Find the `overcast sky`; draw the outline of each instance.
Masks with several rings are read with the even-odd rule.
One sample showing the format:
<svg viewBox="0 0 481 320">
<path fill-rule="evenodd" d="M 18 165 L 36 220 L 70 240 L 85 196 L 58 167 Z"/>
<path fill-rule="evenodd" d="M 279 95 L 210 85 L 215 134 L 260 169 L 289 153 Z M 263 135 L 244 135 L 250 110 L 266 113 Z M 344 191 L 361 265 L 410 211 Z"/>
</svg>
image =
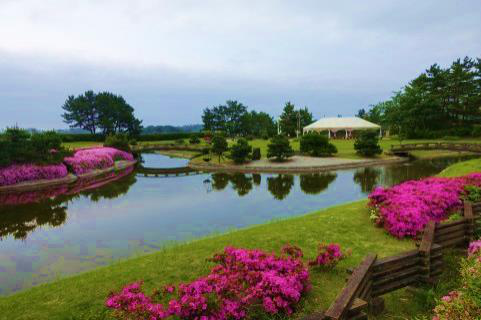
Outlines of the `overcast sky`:
<svg viewBox="0 0 481 320">
<path fill-rule="evenodd" d="M 290 100 L 297 106 L 308 106 L 316 118 L 339 115 L 352 116 L 359 109 L 386 99 L 434 62 L 446 66 L 459 56 L 481 57 L 481 0 L 453 1 L 358 1 L 277 1 L 221 0 L 217 1 L 61 0 L 0 0 L 0 128 L 18 123 L 20 127 L 64 128 L 61 106 L 68 95 L 81 93 L 87 90 L 110 91 L 123 95 L 145 124 L 183 124 L 200 123 L 203 108 L 223 103 L 226 99 L 236 99 L 253 109 L 279 115 L 285 101 Z"/>
</svg>

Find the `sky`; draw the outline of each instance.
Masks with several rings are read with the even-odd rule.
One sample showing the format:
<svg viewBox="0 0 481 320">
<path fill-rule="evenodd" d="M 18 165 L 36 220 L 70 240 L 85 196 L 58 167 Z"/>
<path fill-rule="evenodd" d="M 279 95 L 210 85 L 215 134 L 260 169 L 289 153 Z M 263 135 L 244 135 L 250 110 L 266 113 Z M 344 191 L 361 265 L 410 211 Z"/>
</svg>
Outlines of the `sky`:
<svg viewBox="0 0 481 320">
<path fill-rule="evenodd" d="M 47 129 L 68 127 L 61 119 L 61 106 L 69 95 L 78 95 L 88 90 L 113 92 L 122 95 L 135 109 L 135 114 L 146 125 L 179 125 L 200 123 L 203 108 L 222 104 L 228 99 L 240 101 L 252 110 L 265 111 L 276 117 L 280 115 L 284 103 L 289 100 L 299 107 L 307 106 L 316 118 L 341 115 L 354 116 L 360 108 L 385 100 L 435 62 L 445 67 L 460 56 L 481 57 L 481 1 L 477 0 L 330 1 L 218 0 L 189 1 L 119 0 L 0 0 L 0 128 L 17 124 L 21 127 Z"/>
</svg>

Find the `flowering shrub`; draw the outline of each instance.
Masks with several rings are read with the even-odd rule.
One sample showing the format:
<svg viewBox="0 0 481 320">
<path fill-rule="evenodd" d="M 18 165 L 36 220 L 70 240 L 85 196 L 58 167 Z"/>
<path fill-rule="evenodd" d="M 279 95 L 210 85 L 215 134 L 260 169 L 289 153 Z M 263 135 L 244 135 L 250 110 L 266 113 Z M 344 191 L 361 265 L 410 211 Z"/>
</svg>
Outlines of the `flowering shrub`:
<svg viewBox="0 0 481 320">
<path fill-rule="evenodd" d="M 378 211 L 377 216 L 371 213 L 371 216 L 376 223 L 383 226 L 388 232 L 397 237 L 414 236 L 425 227 L 430 220 L 439 221 L 446 219 L 453 211 L 460 209 L 462 204 L 461 197 L 465 195 L 464 186 L 468 185 L 481 186 L 481 174 L 476 173 L 464 177 L 454 178 L 429 178 L 416 181 L 408 181 L 390 188 L 376 188 L 369 196 L 370 201 L 368 206 Z"/>
<path fill-rule="evenodd" d="M 461 264 L 461 273 L 462 287 L 458 290 L 452 291 L 447 295 L 441 298 L 437 306 L 435 307 L 433 320 L 449 320 L 453 319 L 468 320 L 476 320 L 480 319 L 481 311 L 481 239 L 470 244 L 468 252 L 468 258 L 464 259 Z"/>
<path fill-rule="evenodd" d="M 131 161 L 135 158 L 130 153 L 113 148 L 107 147 L 96 147 L 98 148 L 81 149 L 75 152 L 74 156 L 65 158 L 64 161 L 72 170 L 76 174 L 84 174 L 97 169 L 105 169 L 113 166 L 115 161 L 120 160 L 127 160 Z"/>
<path fill-rule="evenodd" d="M 66 166 L 64 164 L 48 165 L 43 166 L 39 165 L 27 164 L 15 164 L 4 168 L 0 168 L 0 186 L 12 185 L 23 182 L 39 180 L 48 180 L 62 178 L 68 175 Z"/>
<path fill-rule="evenodd" d="M 157 296 L 148 297 L 143 293 L 139 282 L 128 285 L 119 292 L 111 294 L 106 301 L 106 307 L 114 309 L 117 316 L 130 319 L 149 319 L 153 320 L 164 319 L 170 316 L 176 316 L 182 319 L 218 320 L 223 319 L 243 319 L 256 313 L 259 309 L 269 314 L 291 314 L 304 293 L 309 289 L 309 274 L 299 257 L 300 252 L 296 249 L 285 249 L 293 254 L 278 256 L 257 250 L 238 249 L 230 247 L 226 247 L 223 253 L 215 255 L 211 260 L 217 264 L 206 277 L 202 277 L 188 284 L 179 284 L 177 291 L 177 297 L 170 300 L 167 307 L 157 301 Z M 163 290 L 164 294 L 173 294 L 176 288 L 167 286 Z"/>
<path fill-rule="evenodd" d="M 309 262 L 309 265 L 314 266 L 320 266 L 324 267 L 333 268 L 340 261 L 347 256 L 341 252 L 341 247 L 337 244 L 333 243 L 331 244 L 321 244 L 319 247 L 318 255 L 315 260 Z"/>
</svg>

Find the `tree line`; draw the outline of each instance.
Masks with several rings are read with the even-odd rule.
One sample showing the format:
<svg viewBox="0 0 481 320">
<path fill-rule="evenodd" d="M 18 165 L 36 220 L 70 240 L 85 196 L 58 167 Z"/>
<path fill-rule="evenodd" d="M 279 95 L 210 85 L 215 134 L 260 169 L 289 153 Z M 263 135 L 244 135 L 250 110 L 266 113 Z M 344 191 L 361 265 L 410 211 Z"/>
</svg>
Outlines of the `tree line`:
<svg viewBox="0 0 481 320">
<path fill-rule="evenodd" d="M 435 63 L 393 95 L 390 99 L 371 106 L 369 110 L 360 109 L 357 116 L 381 125 L 384 129 L 403 138 L 441 138 L 447 136 L 481 136 L 481 58 L 472 58 L 466 57 L 462 59 L 456 59 L 448 68 L 443 68 Z"/>
<path fill-rule="evenodd" d="M 294 105 L 290 102 L 286 102 L 278 124 L 274 120 L 272 116 L 265 112 L 249 111 L 247 106 L 235 100 L 228 100 L 225 104 L 203 109 L 202 119 L 204 130 L 215 132 L 222 132 L 231 137 L 240 136 L 248 137 L 249 136 L 266 138 L 274 136 L 278 133 L 277 125 L 279 125 L 280 131 L 287 136 L 294 137 L 305 126 L 313 122 L 313 118 L 307 107 L 296 110 Z"/>
</svg>

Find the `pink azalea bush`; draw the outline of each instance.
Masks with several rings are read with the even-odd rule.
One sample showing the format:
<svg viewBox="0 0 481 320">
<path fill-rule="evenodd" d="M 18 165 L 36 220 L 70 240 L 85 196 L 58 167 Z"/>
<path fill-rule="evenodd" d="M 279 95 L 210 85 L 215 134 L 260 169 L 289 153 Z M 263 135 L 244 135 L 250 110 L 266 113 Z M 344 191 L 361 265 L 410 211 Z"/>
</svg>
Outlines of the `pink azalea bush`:
<svg viewBox="0 0 481 320">
<path fill-rule="evenodd" d="M 72 157 L 66 157 L 64 161 L 72 170 L 76 174 L 84 174 L 97 169 L 105 169 L 113 166 L 115 161 L 120 160 L 126 160 L 130 161 L 134 160 L 133 156 L 130 153 L 113 148 L 107 147 L 97 147 L 95 148 L 81 149 L 76 151 Z"/>
<path fill-rule="evenodd" d="M 332 243 L 330 244 L 321 244 L 319 247 L 319 251 L 317 257 L 313 260 L 309 262 L 309 266 L 317 266 L 331 268 L 336 267 L 337 263 L 346 257 L 346 254 L 342 253 L 341 248 L 339 244 Z"/>
<path fill-rule="evenodd" d="M 147 319 L 154 320 L 163 319 L 173 316 L 181 319 L 206 320 L 243 319 L 254 315 L 260 310 L 268 314 L 291 314 L 304 293 L 309 290 L 309 274 L 299 257 L 300 251 L 296 249 L 285 248 L 285 252 L 292 252 L 293 256 L 286 254 L 279 256 L 258 250 L 239 249 L 231 247 L 226 247 L 223 253 L 215 255 L 211 260 L 218 264 L 212 268 L 209 275 L 199 278 L 193 282 L 179 285 L 177 289 L 176 297 L 171 299 L 166 306 L 158 301 L 159 292 L 150 297 L 143 293 L 140 281 L 124 287 L 120 292 L 110 294 L 106 302 L 106 306 L 114 310 L 117 317 L 127 319 Z M 173 294 L 176 289 L 171 286 L 166 286 L 162 292 L 166 295 Z"/>
<path fill-rule="evenodd" d="M 7 167 L 0 168 L 0 186 L 4 186 L 17 184 L 23 182 L 33 181 L 38 180 L 49 180 L 62 178 L 67 176 L 68 174 L 66 166 L 63 164 L 47 165 L 21 164 L 14 164 Z"/>
<path fill-rule="evenodd" d="M 460 209 L 462 204 L 461 198 L 465 192 L 464 187 L 468 185 L 481 186 L 481 174 L 477 173 L 463 177 L 455 178 L 428 178 L 416 181 L 408 181 L 389 188 L 376 188 L 369 196 L 369 207 L 375 212 L 374 219 L 377 224 L 382 226 L 390 233 L 395 236 L 400 238 L 408 236 L 414 236 L 423 229 L 428 222 L 432 220 L 438 222 L 444 220 L 453 212 Z"/>
<path fill-rule="evenodd" d="M 434 310 L 433 320 L 450 320 L 454 319 L 471 320 L 479 320 L 481 315 L 481 239 L 470 243 L 468 251 L 468 257 L 461 262 L 461 280 L 462 286 L 457 290 L 451 291 L 445 296 L 441 298 Z"/>
</svg>

